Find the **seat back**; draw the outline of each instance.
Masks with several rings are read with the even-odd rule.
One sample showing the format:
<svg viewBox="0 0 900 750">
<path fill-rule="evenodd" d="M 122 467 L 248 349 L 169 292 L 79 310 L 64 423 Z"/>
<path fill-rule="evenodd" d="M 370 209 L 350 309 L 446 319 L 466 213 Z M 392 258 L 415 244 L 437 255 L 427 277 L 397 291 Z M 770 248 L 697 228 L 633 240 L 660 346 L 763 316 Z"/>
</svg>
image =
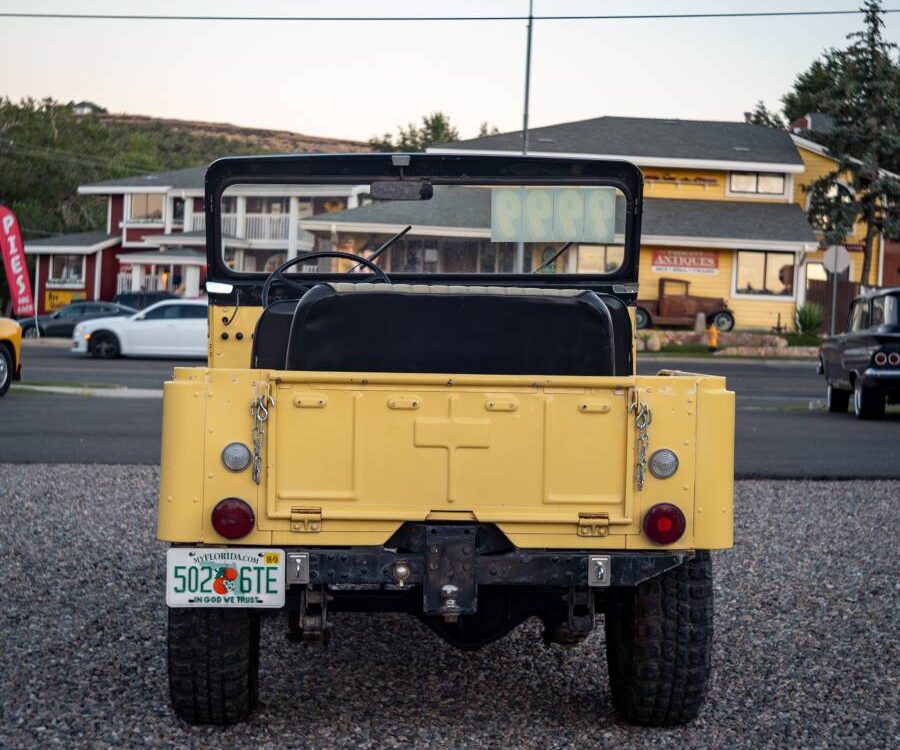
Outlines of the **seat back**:
<svg viewBox="0 0 900 750">
<path fill-rule="evenodd" d="M 616 298 L 588 291 L 503 287 L 342 283 L 317 285 L 299 300 L 274 303 L 261 316 L 254 338 L 253 367 L 314 371 L 548 375 L 622 375 L 631 373 L 631 323 L 625 306 Z"/>
</svg>

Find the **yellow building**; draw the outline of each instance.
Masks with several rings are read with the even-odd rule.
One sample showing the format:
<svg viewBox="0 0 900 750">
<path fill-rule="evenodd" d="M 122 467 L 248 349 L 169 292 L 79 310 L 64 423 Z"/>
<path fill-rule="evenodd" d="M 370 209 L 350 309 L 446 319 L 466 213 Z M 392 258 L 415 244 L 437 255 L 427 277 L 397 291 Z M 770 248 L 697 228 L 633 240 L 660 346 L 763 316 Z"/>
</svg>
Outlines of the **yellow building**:
<svg viewBox="0 0 900 750">
<path fill-rule="evenodd" d="M 529 154 L 629 160 L 640 167 L 645 177 L 645 196 L 640 267 L 640 300 L 656 299 L 659 278 L 675 278 L 691 281 L 690 294 L 725 299 L 738 328 L 770 328 L 779 324 L 790 327 L 794 308 L 805 301 L 808 281 L 824 279 L 818 238 L 806 219 L 807 195 L 803 188 L 834 168 L 835 162 L 821 146 L 786 132 L 745 123 L 610 117 L 600 118 L 533 129 L 529 133 Z M 429 152 L 509 155 L 522 153 L 522 133 L 514 132 L 440 145 Z M 860 226 L 846 244 L 851 253 L 851 280 L 859 282 L 865 227 Z M 878 241 L 868 284 L 879 284 L 883 264 Z"/>
</svg>

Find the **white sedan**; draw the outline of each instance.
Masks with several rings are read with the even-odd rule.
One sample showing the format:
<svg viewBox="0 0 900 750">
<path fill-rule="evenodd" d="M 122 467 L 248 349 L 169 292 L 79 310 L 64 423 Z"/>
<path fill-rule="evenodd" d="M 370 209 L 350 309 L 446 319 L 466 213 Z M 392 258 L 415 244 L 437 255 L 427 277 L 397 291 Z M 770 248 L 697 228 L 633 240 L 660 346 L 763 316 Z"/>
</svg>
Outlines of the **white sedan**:
<svg viewBox="0 0 900 750">
<path fill-rule="evenodd" d="M 206 358 L 208 349 L 208 302 L 204 299 L 169 299 L 157 303 L 131 316 L 99 318 L 80 323 L 74 328 L 71 352 L 101 358 L 113 358 L 121 356 L 164 356 L 194 358 Z"/>
</svg>

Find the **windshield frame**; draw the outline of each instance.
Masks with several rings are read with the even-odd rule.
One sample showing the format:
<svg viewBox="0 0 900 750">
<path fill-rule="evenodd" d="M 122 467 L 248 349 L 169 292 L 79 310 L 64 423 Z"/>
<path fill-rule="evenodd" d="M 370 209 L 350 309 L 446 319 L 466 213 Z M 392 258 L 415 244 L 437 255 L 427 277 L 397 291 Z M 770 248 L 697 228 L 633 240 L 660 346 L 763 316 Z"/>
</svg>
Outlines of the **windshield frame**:
<svg viewBox="0 0 900 750">
<path fill-rule="evenodd" d="M 415 179 L 428 181 L 436 185 L 593 187 L 615 187 L 625 199 L 624 255 L 622 265 L 613 272 L 603 274 L 419 273 L 395 273 L 391 276 L 404 283 L 583 288 L 618 292 L 630 298 L 637 291 L 643 179 L 639 168 L 630 162 L 536 156 L 490 156 L 417 153 L 407 154 L 378 153 L 374 154 L 304 155 L 222 158 L 209 166 L 205 182 L 205 198 L 208 280 L 230 283 L 240 291 L 249 291 L 262 286 L 268 274 L 264 272 L 237 272 L 228 267 L 221 251 L 221 198 L 229 186 L 270 184 L 293 185 L 357 185 L 379 180 Z M 303 273 L 310 282 L 348 281 L 346 273 Z"/>
</svg>

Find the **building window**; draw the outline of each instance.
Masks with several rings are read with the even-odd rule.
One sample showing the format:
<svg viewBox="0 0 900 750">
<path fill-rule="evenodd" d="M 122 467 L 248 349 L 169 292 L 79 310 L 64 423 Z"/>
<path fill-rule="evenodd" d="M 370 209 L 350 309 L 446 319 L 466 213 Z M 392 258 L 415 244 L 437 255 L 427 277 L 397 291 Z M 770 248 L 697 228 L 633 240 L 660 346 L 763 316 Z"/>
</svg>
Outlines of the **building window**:
<svg viewBox="0 0 900 750">
<path fill-rule="evenodd" d="M 48 286 L 74 286 L 81 287 L 84 283 L 85 256 L 72 254 L 51 255 L 49 276 L 47 282 Z"/>
<path fill-rule="evenodd" d="M 289 211 L 289 198 L 282 198 L 250 197 L 246 199 L 246 213 L 253 214 L 287 214 Z"/>
<path fill-rule="evenodd" d="M 729 189 L 731 193 L 771 195 L 785 195 L 785 175 L 777 173 L 741 172 L 731 172 L 729 176 Z"/>
<path fill-rule="evenodd" d="M 174 198 L 172 206 L 172 220 L 174 224 L 183 224 L 185 211 L 185 200 L 181 198 Z"/>
<path fill-rule="evenodd" d="M 776 252 L 738 251 L 735 293 L 740 294 L 792 297 L 794 289 L 794 257 L 793 253 Z"/>
<path fill-rule="evenodd" d="M 130 197 L 130 203 L 129 220 L 136 222 L 158 222 L 162 220 L 163 212 L 163 200 L 164 196 L 161 194 L 132 194 Z"/>
<path fill-rule="evenodd" d="M 579 245 L 577 251 L 577 273 L 586 273 L 602 274 L 614 272 L 620 268 L 624 261 L 624 246 L 594 245 Z"/>
</svg>

